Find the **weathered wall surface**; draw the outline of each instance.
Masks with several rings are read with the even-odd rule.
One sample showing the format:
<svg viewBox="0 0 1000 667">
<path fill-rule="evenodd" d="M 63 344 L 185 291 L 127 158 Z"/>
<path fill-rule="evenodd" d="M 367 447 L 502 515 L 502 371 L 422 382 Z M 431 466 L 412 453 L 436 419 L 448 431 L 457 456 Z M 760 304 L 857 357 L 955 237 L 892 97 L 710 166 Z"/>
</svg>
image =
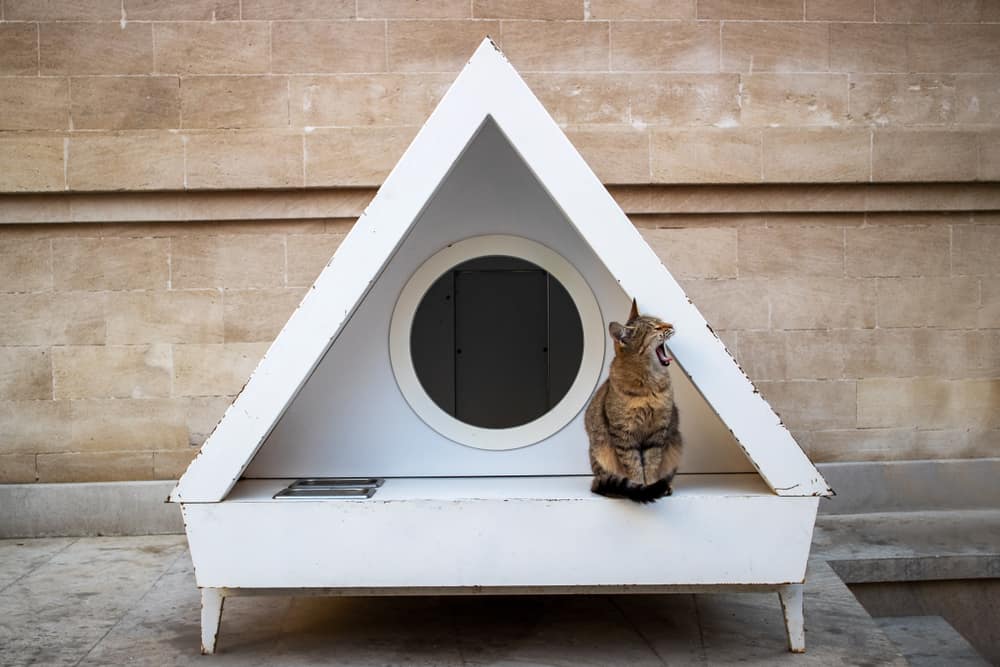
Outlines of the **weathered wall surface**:
<svg viewBox="0 0 1000 667">
<path fill-rule="evenodd" d="M 377 185 L 483 35 L 493 35 L 607 183 L 974 181 L 1000 179 L 1000 4 L 983 0 L 943 3 L 920 0 L 615 1 L 591 0 L 333 0 L 321 2 L 274 0 L 189 0 L 181 3 L 138 0 L 4 0 L 0 38 L 0 142 L 7 166 L 0 177 L 2 191 L 131 190 Z"/>
<path fill-rule="evenodd" d="M 0 0 L 0 310 L 0 482 L 170 478 L 180 474 L 292 309 L 480 39 L 492 35 L 621 203 L 816 461 L 836 461 L 997 456 L 1000 451 L 1000 145 L 1000 3 L 975 0 L 941 3 L 918 0 L 622 1 L 406 0 L 190 0 L 168 3 L 143 0 Z"/>
</svg>

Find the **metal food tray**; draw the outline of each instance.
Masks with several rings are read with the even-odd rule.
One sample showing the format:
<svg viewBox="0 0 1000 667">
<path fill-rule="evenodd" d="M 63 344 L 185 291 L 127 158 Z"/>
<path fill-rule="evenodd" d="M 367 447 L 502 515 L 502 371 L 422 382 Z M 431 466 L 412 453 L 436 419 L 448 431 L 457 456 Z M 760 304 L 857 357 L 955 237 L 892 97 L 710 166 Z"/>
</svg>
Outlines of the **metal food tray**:
<svg viewBox="0 0 1000 667">
<path fill-rule="evenodd" d="M 309 478 L 297 480 L 273 496 L 274 499 L 292 500 L 297 499 L 367 499 L 372 497 L 385 480 L 378 478 Z"/>
</svg>

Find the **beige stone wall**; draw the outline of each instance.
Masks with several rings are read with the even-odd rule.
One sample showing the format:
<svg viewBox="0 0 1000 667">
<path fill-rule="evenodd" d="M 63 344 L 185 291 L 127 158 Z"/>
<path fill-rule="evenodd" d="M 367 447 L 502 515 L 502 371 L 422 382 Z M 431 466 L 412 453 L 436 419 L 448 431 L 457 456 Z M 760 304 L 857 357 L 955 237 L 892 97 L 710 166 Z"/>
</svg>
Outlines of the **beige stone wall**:
<svg viewBox="0 0 1000 667">
<path fill-rule="evenodd" d="M 0 230 L 0 407 L 0 481 L 69 481 L 172 478 L 178 476 L 243 384 L 269 344 L 349 228 L 351 223 L 319 220 L 306 222 L 156 225 L 74 224 L 6 227 Z"/>
<path fill-rule="evenodd" d="M 817 461 L 883 460 L 996 456 L 1000 442 L 1000 218 L 995 214 L 786 213 L 782 214 L 633 215 L 644 236 L 672 270 L 809 454 Z M 7 225 L 0 234 L 0 447 L 0 481 L 62 481 L 170 478 L 181 472 L 351 224 L 344 219 L 277 222 Z"/>
<path fill-rule="evenodd" d="M 1000 4 L 987 0 L 772 0 L 757 3 L 732 0 L 183 0 L 0 0 L 0 482 L 170 478 L 181 473 L 310 283 L 482 36 L 492 35 L 615 195 L 815 461 L 838 461 L 997 456 L 1000 451 L 1000 151 Z"/>
<path fill-rule="evenodd" d="M 1000 5 L 992 0 L 766 0 L 760 3 L 731 0 L 225 0 L 3 0 L 0 37 L 0 154 L 13 168 L 0 170 L 0 191 L 131 190 L 377 185 L 477 43 L 488 33 L 495 38 L 604 179 L 610 183 L 975 181 L 1000 179 Z"/>
<path fill-rule="evenodd" d="M 1000 288 L 1000 217 L 996 215 L 849 214 L 834 216 L 818 215 L 752 216 L 699 222 L 697 227 L 643 230 L 645 236 L 682 281 L 693 301 L 699 306 L 761 391 L 815 462 L 983 457 L 1000 454 Z"/>
</svg>

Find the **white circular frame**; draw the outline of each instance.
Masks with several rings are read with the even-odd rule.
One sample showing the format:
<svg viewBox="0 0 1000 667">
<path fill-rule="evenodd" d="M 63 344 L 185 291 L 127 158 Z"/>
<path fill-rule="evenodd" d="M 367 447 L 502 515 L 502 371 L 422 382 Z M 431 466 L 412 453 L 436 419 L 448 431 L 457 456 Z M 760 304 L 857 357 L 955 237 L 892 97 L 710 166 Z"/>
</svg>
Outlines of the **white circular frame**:
<svg viewBox="0 0 1000 667">
<path fill-rule="evenodd" d="M 597 300 L 584 278 L 567 260 L 546 246 L 522 237 L 507 235 L 486 235 L 469 238 L 447 246 L 424 262 L 404 286 L 393 311 L 389 334 L 390 360 L 396 381 L 405 399 L 417 415 L 429 426 L 442 435 L 460 444 L 487 450 L 511 450 L 534 444 L 547 438 L 566 426 L 583 408 L 597 383 L 604 363 L 605 347 L 603 321 Z M 440 408 L 425 391 L 416 373 L 410 352 L 411 330 L 415 313 L 426 292 L 445 272 L 466 261 L 487 256 L 510 256 L 530 262 L 545 270 L 562 284 L 575 304 L 581 321 L 583 336 L 583 348 L 580 366 L 575 379 L 565 396 L 547 413 L 525 424 L 511 428 L 495 429 L 479 427 L 460 421 Z"/>
</svg>

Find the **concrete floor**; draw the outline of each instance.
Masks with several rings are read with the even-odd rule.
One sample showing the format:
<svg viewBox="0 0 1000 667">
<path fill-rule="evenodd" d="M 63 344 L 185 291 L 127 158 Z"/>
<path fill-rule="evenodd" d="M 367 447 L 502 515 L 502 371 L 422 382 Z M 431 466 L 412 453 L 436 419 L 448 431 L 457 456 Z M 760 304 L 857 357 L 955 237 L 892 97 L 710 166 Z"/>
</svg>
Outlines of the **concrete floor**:
<svg viewBox="0 0 1000 667">
<path fill-rule="evenodd" d="M 877 618 L 876 621 L 885 634 L 903 649 L 904 655 L 911 667 L 939 667 L 943 665 L 950 667 L 989 667 L 991 663 L 981 656 L 969 642 L 964 639 L 949 622 L 939 615 L 925 615 L 921 616 L 902 616 Z"/>
<path fill-rule="evenodd" d="M 655 596 L 437 597 L 399 598 L 245 597 L 227 599 L 216 656 L 199 656 L 199 599 L 184 536 L 25 539 L 0 541 L 0 665 L 446 665 L 713 665 L 734 663 L 816 665 L 906 665 L 905 661 L 828 565 L 818 560 L 811 563 L 806 598 L 807 654 L 798 657 L 786 652 L 780 605 L 775 594 L 738 594 Z"/>
<path fill-rule="evenodd" d="M 882 620 L 887 617 L 908 616 L 924 619 L 935 617 L 948 624 L 974 647 L 985 663 L 1000 665 L 1000 577 L 991 579 L 893 582 L 851 585 L 850 590 L 888 636 L 893 637 Z M 919 627 L 912 620 L 910 627 Z"/>
</svg>

